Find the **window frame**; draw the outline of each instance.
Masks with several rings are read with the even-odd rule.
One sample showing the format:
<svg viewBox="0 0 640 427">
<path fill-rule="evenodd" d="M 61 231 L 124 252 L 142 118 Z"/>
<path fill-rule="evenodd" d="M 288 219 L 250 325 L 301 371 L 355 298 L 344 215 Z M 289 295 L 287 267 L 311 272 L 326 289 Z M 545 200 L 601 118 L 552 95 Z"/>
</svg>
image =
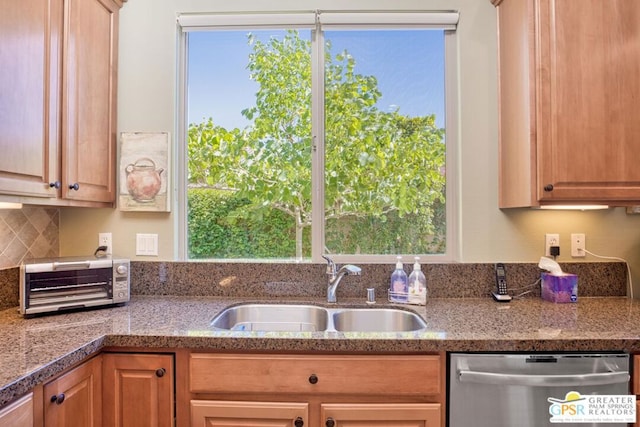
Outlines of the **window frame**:
<svg viewBox="0 0 640 427">
<path fill-rule="evenodd" d="M 312 11 L 308 12 L 268 13 L 179 14 L 177 18 L 177 73 L 178 81 L 176 119 L 177 198 L 178 210 L 176 217 L 178 260 L 201 261 L 188 259 L 187 191 L 183 191 L 187 186 L 187 93 L 188 33 L 194 31 L 241 29 L 253 30 L 267 28 L 290 29 L 311 29 L 312 51 L 312 139 L 312 227 L 311 232 L 312 250 L 311 263 L 323 263 L 324 233 L 324 57 L 324 29 L 337 30 L 436 28 L 444 30 L 445 109 L 446 229 L 446 251 L 442 254 L 406 254 L 383 255 L 361 254 L 340 254 L 330 255 L 335 262 L 358 262 L 362 263 L 395 262 L 398 255 L 410 262 L 414 256 L 419 256 L 422 262 L 454 262 L 459 260 L 459 201 L 458 144 L 459 139 L 458 90 L 459 74 L 457 56 L 458 45 L 456 31 L 458 13 L 449 11 L 384 12 L 368 11 L 357 12 Z M 252 259 L 252 262 L 281 262 L 284 260 Z M 237 260 L 208 259 L 208 261 L 232 262 Z M 301 262 L 292 258 L 289 262 Z"/>
</svg>

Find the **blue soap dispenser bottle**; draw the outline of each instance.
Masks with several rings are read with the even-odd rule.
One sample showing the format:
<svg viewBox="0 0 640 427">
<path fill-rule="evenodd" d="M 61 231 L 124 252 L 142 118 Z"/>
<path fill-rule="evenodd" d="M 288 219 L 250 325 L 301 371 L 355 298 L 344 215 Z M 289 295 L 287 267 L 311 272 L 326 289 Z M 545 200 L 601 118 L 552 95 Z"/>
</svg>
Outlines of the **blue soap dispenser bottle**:
<svg viewBox="0 0 640 427">
<path fill-rule="evenodd" d="M 390 301 L 395 302 L 406 303 L 408 299 L 408 277 L 403 267 L 400 255 L 397 259 L 396 267 L 391 276 L 389 292 L 389 297 Z"/>
</svg>

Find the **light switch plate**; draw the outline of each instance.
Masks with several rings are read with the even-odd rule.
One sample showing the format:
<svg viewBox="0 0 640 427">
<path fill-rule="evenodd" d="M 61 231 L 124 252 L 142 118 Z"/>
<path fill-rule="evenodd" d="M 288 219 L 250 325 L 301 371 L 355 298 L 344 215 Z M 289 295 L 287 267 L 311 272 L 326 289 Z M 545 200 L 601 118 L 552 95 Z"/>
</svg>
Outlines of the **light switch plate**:
<svg viewBox="0 0 640 427">
<path fill-rule="evenodd" d="M 136 236 L 136 255 L 145 256 L 158 256 L 158 234 L 141 234 L 139 232 Z"/>
</svg>

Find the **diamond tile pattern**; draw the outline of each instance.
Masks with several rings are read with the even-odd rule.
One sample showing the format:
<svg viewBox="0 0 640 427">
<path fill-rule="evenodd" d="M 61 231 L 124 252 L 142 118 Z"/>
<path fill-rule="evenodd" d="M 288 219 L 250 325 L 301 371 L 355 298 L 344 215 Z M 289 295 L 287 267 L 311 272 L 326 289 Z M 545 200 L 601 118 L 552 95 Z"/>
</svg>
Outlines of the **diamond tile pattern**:
<svg viewBox="0 0 640 427">
<path fill-rule="evenodd" d="M 59 208 L 27 206 L 17 210 L 0 210 L 0 268 L 17 267 L 23 259 L 32 258 L 55 257 L 59 256 Z"/>
</svg>

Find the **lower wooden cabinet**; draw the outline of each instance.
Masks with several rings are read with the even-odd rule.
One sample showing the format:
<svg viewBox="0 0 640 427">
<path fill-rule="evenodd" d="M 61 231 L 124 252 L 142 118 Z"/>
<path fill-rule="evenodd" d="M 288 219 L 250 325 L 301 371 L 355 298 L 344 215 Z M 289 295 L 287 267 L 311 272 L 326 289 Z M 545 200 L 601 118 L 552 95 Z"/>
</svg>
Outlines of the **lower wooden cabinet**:
<svg viewBox="0 0 640 427">
<path fill-rule="evenodd" d="M 167 354 L 112 353 L 103 353 L 103 416 L 105 426 L 114 427 L 128 426 L 145 427 L 169 427 L 174 425 L 174 364 L 173 355 Z"/>
<path fill-rule="evenodd" d="M 329 427 L 361 427 L 365 425 L 383 425 L 387 427 L 432 427 L 439 426 L 441 421 L 440 404 L 386 404 L 382 403 L 366 404 L 320 404 L 320 425 L 309 417 L 309 403 L 272 402 L 230 401 L 191 400 L 191 427 L 216 427 L 220 426 L 253 427 L 257 425 L 273 427 L 300 427 L 317 425 Z"/>
<path fill-rule="evenodd" d="M 0 426 L 23 427 L 34 427 L 34 408 L 33 393 L 29 393 L 1 410 L 0 411 Z"/>
<path fill-rule="evenodd" d="M 441 420 L 441 405 L 436 403 L 430 404 L 388 404 L 379 403 L 375 404 L 321 404 L 321 416 L 322 426 L 331 427 L 337 426 L 344 427 L 358 427 L 366 425 L 383 425 L 387 427 L 433 427 L 440 426 Z"/>
<path fill-rule="evenodd" d="M 102 362 L 102 356 L 97 356 L 82 364 L 70 371 L 44 385 L 44 426 L 49 427 L 102 427 L 102 384 L 101 380 Z"/>
<path fill-rule="evenodd" d="M 272 427 L 298 427 L 309 426 L 309 405 L 305 403 L 273 402 L 220 401 L 191 400 L 191 426 L 206 427 L 230 426 L 239 427 L 255 427 L 256 425 Z"/>
<path fill-rule="evenodd" d="M 0 427 L 121 427 L 125 426 L 146 427 L 172 427 L 175 423 L 175 401 L 174 354 L 138 353 L 104 353 L 94 357 L 43 385 L 36 386 L 32 392 L 0 410 Z"/>
<path fill-rule="evenodd" d="M 0 426 L 25 427 L 184 427 L 219 427 L 223 426 L 244 427 L 359 427 L 368 426 L 403 427 L 444 427 L 445 377 L 443 355 L 314 355 L 250 354 L 215 354 L 176 349 L 175 353 L 136 353 L 106 352 L 94 357 L 43 385 L 36 386 L 33 392 L 0 410 Z"/>
<path fill-rule="evenodd" d="M 388 427 L 444 427 L 444 368 L 441 355 L 336 355 L 216 354 L 190 353 L 188 390 L 190 398 L 190 427 L 247 426 L 292 427 L 316 426 L 337 427 L 359 427 L 376 425 Z"/>
<path fill-rule="evenodd" d="M 28 394 L 0 410 L 0 427 L 102 427 L 102 358 L 99 354 L 44 384 L 38 385 Z"/>
</svg>

